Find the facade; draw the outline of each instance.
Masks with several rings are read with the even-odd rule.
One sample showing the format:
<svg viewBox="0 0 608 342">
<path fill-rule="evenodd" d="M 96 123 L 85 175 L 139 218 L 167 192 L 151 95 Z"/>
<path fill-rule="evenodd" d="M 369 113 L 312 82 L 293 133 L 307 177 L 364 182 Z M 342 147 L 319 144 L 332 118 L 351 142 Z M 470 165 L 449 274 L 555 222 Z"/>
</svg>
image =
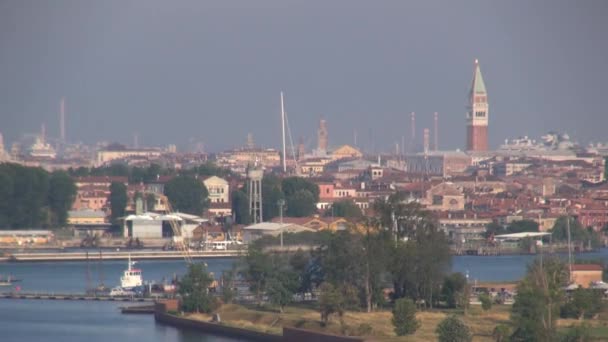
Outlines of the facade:
<svg viewBox="0 0 608 342">
<path fill-rule="evenodd" d="M 467 113 L 466 117 L 467 123 L 467 143 L 466 150 L 474 152 L 484 151 L 488 151 L 488 116 L 489 112 L 488 103 L 488 98 L 486 89 L 480 69 L 478 60 L 475 60 L 475 67 L 473 80 L 469 96 L 469 103 L 467 107 Z"/>
<path fill-rule="evenodd" d="M 225 180 L 219 177 L 215 176 L 208 177 L 203 182 L 208 191 L 209 195 L 209 199 L 210 203 L 229 203 L 229 183 Z"/>
<path fill-rule="evenodd" d="M 96 164 L 99 166 L 109 162 L 113 160 L 121 159 L 129 157 L 158 158 L 162 154 L 162 150 L 152 149 L 145 149 L 137 150 L 125 149 L 123 150 L 101 150 L 97 152 Z"/>
<path fill-rule="evenodd" d="M 460 211 L 464 210 L 465 204 L 465 197 L 461 190 L 456 187 L 453 183 L 447 182 L 443 182 L 431 188 L 427 192 L 426 204 L 429 210 L 452 211 Z"/>
<path fill-rule="evenodd" d="M 573 282 L 581 287 L 586 288 L 590 287 L 590 284 L 594 282 L 602 281 L 603 270 L 601 265 L 593 264 L 572 264 L 571 267 L 571 278 Z"/>
</svg>

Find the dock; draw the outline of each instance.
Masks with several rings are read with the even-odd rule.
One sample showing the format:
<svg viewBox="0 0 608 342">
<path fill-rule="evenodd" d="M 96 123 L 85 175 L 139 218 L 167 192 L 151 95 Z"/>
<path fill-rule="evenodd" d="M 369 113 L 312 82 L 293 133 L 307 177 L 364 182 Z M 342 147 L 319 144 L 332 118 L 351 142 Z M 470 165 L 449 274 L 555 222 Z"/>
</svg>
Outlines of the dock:
<svg viewBox="0 0 608 342">
<path fill-rule="evenodd" d="M 9 262 L 41 262 L 80 261 L 111 260 L 127 260 L 129 257 L 133 260 L 178 260 L 184 258 L 184 254 L 179 251 L 139 251 L 128 250 L 126 251 L 105 251 L 101 253 L 94 251 L 88 253 L 84 252 L 63 252 L 41 253 L 36 252 L 28 253 L 14 253 L 0 258 L 0 261 Z M 190 256 L 194 259 L 225 258 L 236 258 L 247 252 L 240 250 L 226 250 L 224 251 L 190 251 Z"/>
<path fill-rule="evenodd" d="M 92 296 L 84 294 L 65 294 L 43 293 L 32 293 L 12 292 L 8 293 L 0 293 L 0 299 L 29 300 L 52 300 L 91 301 L 104 301 L 127 302 L 152 302 L 156 301 L 156 298 L 150 297 L 121 297 L 99 296 Z"/>
</svg>

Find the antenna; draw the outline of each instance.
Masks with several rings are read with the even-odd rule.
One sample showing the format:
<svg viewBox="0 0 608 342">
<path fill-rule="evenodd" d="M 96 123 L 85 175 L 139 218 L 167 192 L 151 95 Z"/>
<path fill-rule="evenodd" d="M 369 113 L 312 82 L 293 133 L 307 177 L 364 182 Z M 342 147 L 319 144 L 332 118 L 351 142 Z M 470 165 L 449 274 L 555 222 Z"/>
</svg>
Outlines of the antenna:
<svg viewBox="0 0 608 342">
<path fill-rule="evenodd" d="M 285 174 L 287 170 L 286 165 L 286 151 L 285 130 L 285 117 L 284 102 L 283 93 L 281 90 L 280 94 L 281 112 L 282 132 L 282 142 L 283 162 L 283 171 Z"/>
<path fill-rule="evenodd" d="M 411 130 L 410 135 L 411 146 L 409 147 L 413 150 L 414 150 L 415 140 L 415 131 L 416 133 L 415 124 L 415 113 L 413 112 L 411 112 L 410 125 Z"/>
<path fill-rule="evenodd" d="M 423 133 L 423 148 L 425 155 L 427 155 L 429 151 L 430 137 L 429 138 L 430 133 L 428 128 L 424 128 Z"/>
<path fill-rule="evenodd" d="M 63 96 L 60 101 L 60 139 L 62 143 L 64 143 L 66 139 L 65 120 L 65 99 Z"/>
<path fill-rule="evenodd" d="M 438 137 L 439 139 L 438 132 L 438 114 L 436 111 L 434 114 L 434 150 L 437 151 L 438 151 Z"/>
</svg>

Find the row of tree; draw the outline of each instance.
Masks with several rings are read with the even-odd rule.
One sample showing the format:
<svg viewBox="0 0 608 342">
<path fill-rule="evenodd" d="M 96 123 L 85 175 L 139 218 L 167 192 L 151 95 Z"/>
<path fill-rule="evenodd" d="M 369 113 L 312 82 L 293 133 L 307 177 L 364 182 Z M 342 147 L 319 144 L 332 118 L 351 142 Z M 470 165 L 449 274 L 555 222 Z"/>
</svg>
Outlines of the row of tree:
<svg viewBox="0 0 608 342">
<path fill-rule="evenodd" d="M 68 212 L 74 201 L 76 194 L 76 187 L 72 179 L 66 172 L 60 171 L 48 172 L 40 168 L 27 167 L 16 164 L 4 163 L 0 165 L 0 228 L 9 229 L 46 227 L 51 228 L 61 227 L 66 224 Z"/>
</svg>

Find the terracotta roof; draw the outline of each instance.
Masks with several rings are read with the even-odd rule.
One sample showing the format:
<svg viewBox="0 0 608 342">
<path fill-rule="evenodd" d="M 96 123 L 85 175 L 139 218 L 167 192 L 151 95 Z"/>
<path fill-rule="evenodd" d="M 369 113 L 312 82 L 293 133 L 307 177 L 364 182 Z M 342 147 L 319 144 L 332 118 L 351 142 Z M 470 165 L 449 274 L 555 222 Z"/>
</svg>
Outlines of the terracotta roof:
<svg viewBox="0 0 608 342">
<path fill-rule="evenodd" d="M 572 271 L 601 271 L 603 270 L 601 265 L 595 264 L 572 264 L 571 267 Z"/>
</svg>

